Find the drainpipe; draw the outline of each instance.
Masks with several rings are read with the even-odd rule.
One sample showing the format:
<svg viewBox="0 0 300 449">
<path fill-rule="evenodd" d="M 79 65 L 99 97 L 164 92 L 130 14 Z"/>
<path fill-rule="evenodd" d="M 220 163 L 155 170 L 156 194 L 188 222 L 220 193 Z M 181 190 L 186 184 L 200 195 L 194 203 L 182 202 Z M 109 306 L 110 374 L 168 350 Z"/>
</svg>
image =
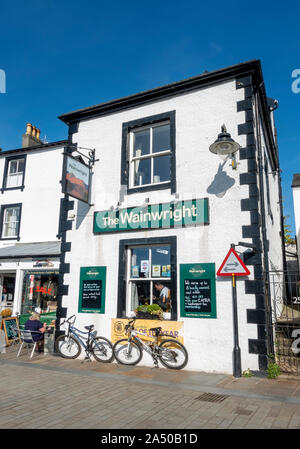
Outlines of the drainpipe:
<svg viewBox="0 0 300 449">
<path fill-rule="evenodd" d="M 261 225 L 262 233 L 263 255 L 264 278 L 265 282 L 265 292 L 266 314 L 266 323 L 267 345 L 267 354 L 271 354 L 274 355 L 274 344 L 272 328 L 272 314 L 271 301 L 269 277 L 269 265 L 267 235 L 266 229 L 265 204 L 264 193 L 263 170 L 263 163 L 261 141 L 261 134 L 259 117 L 258 98 L 259 89 L 262 87 L 262 83 L 253 94 L 255 113 L 255 125 L 258 156 L 258 165 L 259 187 L 259 197 L 261 208 Z"/>
</svg>

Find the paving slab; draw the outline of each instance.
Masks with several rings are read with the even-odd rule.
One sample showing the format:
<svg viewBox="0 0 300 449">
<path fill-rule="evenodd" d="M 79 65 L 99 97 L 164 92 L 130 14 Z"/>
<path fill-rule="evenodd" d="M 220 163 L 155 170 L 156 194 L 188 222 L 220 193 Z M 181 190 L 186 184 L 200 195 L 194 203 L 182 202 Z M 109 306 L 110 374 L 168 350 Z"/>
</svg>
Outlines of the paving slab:
<svg viewBox="0 0 300 449">
<path fill-rule="evenodd" d="M 14 351 L 9 347 L 5 353 L 0 353 L 0 377 L 6 381 L 0 385 L 1 403 L 0 408 L 0 429 L 14 428 L 18 421 L 18 428 L 127 429 L 142 429 L 245 428 L 300 428 L 300 379 L 288 379 L 284 377 L 273 380 L 261 377 L 239 378 L 220 373 L 205 373 L 185 370 L 174 371 L 163 368 L 151 368 L 139 366 L 129 367 L 115 363 L 107 364 L 77 360 L 67 360 L 56 356 L 37 354 L 30 360 L 27 354 L 17 359 Z M 209 393 L 212 402 L 205 402 L 202 393 Z M 42 410 L 33 406 L 35 402 L 42 405 Z M 28 416 L 28 408 L 31 404 L 31 414 Z M 222 403 L 213 401 L 221 397 Z"/>
</svg>

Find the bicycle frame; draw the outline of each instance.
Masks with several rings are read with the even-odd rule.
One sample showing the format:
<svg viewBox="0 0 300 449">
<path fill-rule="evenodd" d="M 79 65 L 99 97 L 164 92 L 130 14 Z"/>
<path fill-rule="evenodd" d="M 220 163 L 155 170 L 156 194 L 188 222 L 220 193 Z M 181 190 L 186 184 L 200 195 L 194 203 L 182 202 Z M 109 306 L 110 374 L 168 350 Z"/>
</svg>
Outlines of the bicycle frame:
<svg viewBox="0 0 300 449">
<path fill-rule="evenodd" d="M 137 331 L 136 329 L 132 329 L 131 334 L 131 338 L 132 336 L 133 340 L 137 340 L 144 350 L 153 357 L 153 352 L 150 346 L 150 345 L 153 341 L 154 344 L 156 339 L 157 338 L 149 336 L 148 338 L 151 338 L 152 341 L 147 345 L 142 339 L 137 336 L 138 335 L 142 335 L 144 336 L 143 332 Z M 156 343 L 157 345 L 157 342 Z"/>
<path fill-rule="evenodd" d="M 77 343 L 81 344 L 84 348 L 86 351 L 89 347 L 90 339 L 93 340 L 94 340 L 94 335 L 93 337 L 92 332 L 87 331 L 87 332 L 82 331 L 72 325 L 69 326 L 68 335 L 72 334 L 71 335 L 79 342 Z M 78 334 L 87 335 L 87 337 L 86 337 L 82 337 Z M 86 340 L 86 344 L 85 341 L 83 339 L 83 338 Z"/>
<path fill-rule="evenodd" d="M 183 345 L 173 338 L 162 339 L 161 343 L 159 343 L 159 337 L 163 337 L 162 328 L 160 327 L 151 330 L 155 330 L 155 336 L 147 335 L 146 337 L 143 332 L 136 330 L 134 326 L 135 318 L 129 320 L 129 323 L 125 327 L 126 335 L 128 335 L 127 346 L 127 355 L 129 356 L 131 352 L 132 348 L 131 342 L 134 342 L 138 346 L 141 351 L 144 350 L 152 357 L 154 361 L 155 367 L 158 367 L 158 361 L 160 360 L 162 364 L 168 368 L 172 368 L 179 369 L 186 365 L 187 361 L 187 355 L 186 350 Z M 178 355 L 174 349 L 163 346 L 163 343 L 168 343 L 172 341 L 179 344 L 179 348 L 181 345 L 183 349 L 184 358 L 183 363 L 177 368 L 174 366 L 170 366 L 169 363 L 171 360 L 177 362 Z M 150 340 L 148 344 L 143 341 L 139 336 L 140 335 L 147 338 L 147 340 Z M 115 346 L 119 343 L 123 343 L 125 339 L 120 339 L 115 345 Z M 163 361 L 164 355 L 167 359 Z M 139 358 L 136 363 L 141 359 Z"/>
</svg>

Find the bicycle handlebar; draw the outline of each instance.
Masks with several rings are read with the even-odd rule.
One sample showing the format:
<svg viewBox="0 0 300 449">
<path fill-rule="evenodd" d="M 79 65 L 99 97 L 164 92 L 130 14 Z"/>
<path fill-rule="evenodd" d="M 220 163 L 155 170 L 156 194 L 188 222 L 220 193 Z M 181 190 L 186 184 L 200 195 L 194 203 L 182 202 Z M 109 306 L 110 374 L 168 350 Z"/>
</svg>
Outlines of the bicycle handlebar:
<svg viewBox="0 0 300 449">
<path fill-rule="evenodd" d="M 131 317 L 127 319 L 129 320 L 127 324 L 126 326 L 125 324 L 125 328 L 126 334 L 129 328 L 134 329 L 134 323 L 136 320 L 137 319 L 136 316 L 135 317 Z"/>
<path fill-rule="evenodd" d="M 76 319 L 75 315 L 70 316 L 67 320 L 66 318 L 63 322 L 59 323 L 62 325 L 66 323 L 67 322 L 69 324 L 71 324 L 70 320 L 74 317 L 75 317 L 74 321 L 73 322 L 74 325 Z"/>
</svg>

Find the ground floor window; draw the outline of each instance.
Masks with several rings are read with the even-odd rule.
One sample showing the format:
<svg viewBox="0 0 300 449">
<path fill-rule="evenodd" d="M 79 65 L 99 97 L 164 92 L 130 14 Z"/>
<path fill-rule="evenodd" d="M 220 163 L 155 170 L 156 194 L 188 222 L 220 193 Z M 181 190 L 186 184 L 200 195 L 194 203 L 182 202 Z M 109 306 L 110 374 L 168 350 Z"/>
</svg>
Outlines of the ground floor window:
<svg viewBox="0 0 300 449">
<path fill-rule="evenodd" d="M 12 309 L 14 301 L 15 281 L 15 277 L 16 277 L 15 273 L 8 273 L 6 274 L 0 275 L 0 290 L 2 287 L 1 304 L 1 309 L 8 307 Z"/>
<path fill-rule="evenodd" d="M 140 305 L 158 303 L 165 312 L 170 312 L 172 303 L 171 287 L 170 283 L 171 277 L 170 245 L 154 245 L 150 246 L 146 245 L 144 246 L 128 248 L 128 257 L 130 270 L 128 274 L 129 294 L 130 299 L 129 304 L 129 312 L 133 311 Z"/>
<path fill-rule="evenodd" d="M 58 281 L 58 272 L 51 271 L 36 272 L 38 271 L 26 271 L 24 274 L 24 278 L 22 299 L 21 310 L 21 314 L 29 313 L 33 311 L 37 308 L 40 309 L 41 314 L 42 313 L 55 311 L 57 307 Z"/>
<path fill-rule="evenodd" d="M 120 277 L 118 307 L 118 317 L 126 316 L 135 311 L 138 306 L 148 304 L 158 304 L 164 310 L 166 319 L 177 319 L 176 276 L 176 237 L 166 237 L 161 239 L 145 239 L 122 241 L 120 243 L 120 262 L 119 271 Z"/>
</svg>

